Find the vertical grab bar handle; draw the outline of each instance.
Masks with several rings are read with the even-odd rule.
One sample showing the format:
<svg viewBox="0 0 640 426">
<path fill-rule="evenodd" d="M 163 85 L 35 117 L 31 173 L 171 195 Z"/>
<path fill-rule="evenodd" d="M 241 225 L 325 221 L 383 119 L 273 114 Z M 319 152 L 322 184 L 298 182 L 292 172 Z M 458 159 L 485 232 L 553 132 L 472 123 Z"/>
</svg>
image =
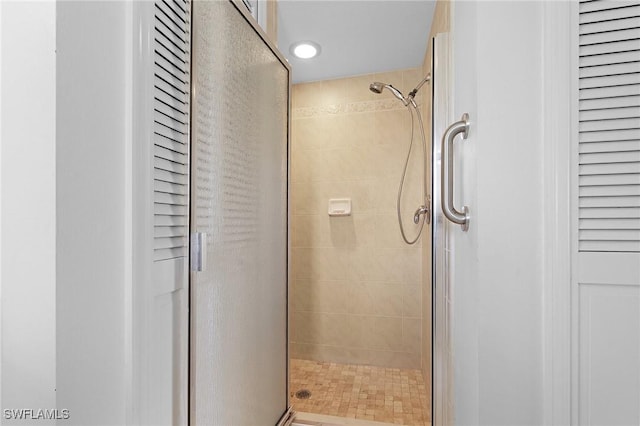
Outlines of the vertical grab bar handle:
<svg viewBox="0 0 640 426">
<path fill-rule="evenodd" d="M 442 139 L 441 158 L 441 202 L 443 213 L 447 219 L 454 223 L 462 225 L 463 231 L 467 231 L 469 227 L 469 209 L 464 205 L 462 213 L 455 208 L 453 200 L 453 143 L 456 136 L 462 134 L 463 139 L 467 139 L 469 128 L 469 117 L 467 113 L 464 113 L 460 121 L 458 121 L 449 126 L 445 132 Z"/>
</svg>

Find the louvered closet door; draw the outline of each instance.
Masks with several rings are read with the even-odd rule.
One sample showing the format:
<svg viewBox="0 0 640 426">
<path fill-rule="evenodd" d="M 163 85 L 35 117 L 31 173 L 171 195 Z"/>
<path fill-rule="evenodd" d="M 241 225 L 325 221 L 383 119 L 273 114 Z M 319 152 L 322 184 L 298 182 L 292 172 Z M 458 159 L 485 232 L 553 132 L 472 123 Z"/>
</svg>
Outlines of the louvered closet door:
<svg viewBox="0 0 640 426">
<path fill-rule="evenodd" d="M 149 399 L 149 425 L 187 424 L 188 402 L 188 247 L 189 221 L 189 107 L 190 53 L 190 2 L 182 0 L 161 0 L 154 3 L 153 39 L 151 43 L 153 64 L 153 99 L 151 103 L 153 110 L 152 138 L 154 197 L 154 236 L 150 315 L 150 363 L 148 367 L 150 384 L 144 397 Z"/>
<path fill-rule="evenodd" d="M 577 423 L 587 425 L 640 425 L 640 4 L 636 1 L 581 1 L 579 7 L 579 80 L 578 167 L 576 207 L 577 214 L 575 239 L 578 278 L 574 280 L 574 347 L 574 376 Z"/>
</svg>

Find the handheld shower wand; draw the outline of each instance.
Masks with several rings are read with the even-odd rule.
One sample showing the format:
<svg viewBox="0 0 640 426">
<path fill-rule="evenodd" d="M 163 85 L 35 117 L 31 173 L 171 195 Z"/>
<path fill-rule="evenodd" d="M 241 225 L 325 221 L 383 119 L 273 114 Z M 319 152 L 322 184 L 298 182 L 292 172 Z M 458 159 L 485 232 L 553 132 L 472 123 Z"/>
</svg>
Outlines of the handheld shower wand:
<svg viewBox="0 0 640 426">
<path fill-rule="evenodd" d="M 371 83 L 369 88 L 373 92 L 377 94 L 381 94 L 384 89 L 388 89 L 398 99 L 407 107 L 410 103 L 414 103 L 413 100 L 420 89 L 423 85 L 431 80 L 431 74 L 427 74 L 423 80 L 411 91 L 406 98 L 399 90 L 395 88 L 390 84 L 378 82 Z"/>
<path fill-rule="evenodd" d="M 409 106 L 410 101 L 406 99 L 402 93 L 397 89 L 392 86 L 392 85 L 379 82 L 375 82 L 370 85 L 370 90 L 375 93 L 381 94 L 384 89 L 388 89 L 392 94 L 404 104 L 404 106 Z"/>
<path fill-rule="evenodd" d="M 416 243 L 420 237 L 424 223 L 430 220 L 429 199 L 425 186 L 426 178 L 426 163 L 423 162 L 423 177 L 422 181 L 424 200 L 424 204 L 418 207 L 414 214 L 413 218 L 414 224 L 420 225 L 415 238 L 410 239 L 406 236 L 401 215 L 401 201 L 407 169 L 412 150 L 414 137 L 413 133 L 414 125 L 414 110 L 417 117 L 422 138 L 422 143 L 423 155 L 426 162 L 426 139 L 421 115 L 417 105 L 414 99 L 417 93 L 423 85 L 431 79 L 431 75 L 427 74 L 423 80 L 405 97 L 401 92 L 389 84 L 378 82 L 371 83 L 369 89 L 375 93 L 380 94 L 387 89 L 408 108 L 411 118 L 411 137 L 408 151 L 399 186 L 396 207 L 399 225 L 402 237 L 405 242 L 410 245 Z M 423 217 L 422 221 L 419 219 Z"/>
</svg>

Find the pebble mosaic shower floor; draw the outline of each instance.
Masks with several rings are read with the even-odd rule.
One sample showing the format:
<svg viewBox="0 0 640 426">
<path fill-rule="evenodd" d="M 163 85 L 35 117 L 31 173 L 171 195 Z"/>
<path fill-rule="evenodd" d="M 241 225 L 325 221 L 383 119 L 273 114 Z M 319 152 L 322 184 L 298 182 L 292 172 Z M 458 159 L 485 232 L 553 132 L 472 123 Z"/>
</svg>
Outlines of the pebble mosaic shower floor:
<svg viewBox="0 0 640 426">
<path fill-rule="evenodd" d="M 291 359 L 291 402 L 295 411 L 369 420 L 411 426 L 424 426 L 430 424 L 430 408 L 428 404 L 428 393 L 420 370 L 375 367 L 371 366 L 341 364 L 295 359 Z M 295 392 L 307 389 L 312 393 L 308 399 L 296 399 Z"/>
</svg>

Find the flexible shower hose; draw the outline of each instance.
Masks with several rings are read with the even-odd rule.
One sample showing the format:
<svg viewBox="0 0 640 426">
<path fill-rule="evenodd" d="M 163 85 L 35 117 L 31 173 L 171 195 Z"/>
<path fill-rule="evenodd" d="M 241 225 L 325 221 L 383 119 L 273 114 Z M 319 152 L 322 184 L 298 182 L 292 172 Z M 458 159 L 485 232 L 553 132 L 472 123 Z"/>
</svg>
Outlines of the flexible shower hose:
<svg viewBox="0 0 640 426">
<path fill-rule="evenodd" d="M 420 222 L 420 227 L 414 239 L 410 240 L 406 236 L 402 220 L 401 211 L 401 200 L 404 183 L 413 145 L 414 135 L 414 112 L 412 106 L 418 118 L 420 128 L 422 137 L 423 156 L 426 157 L 426 139 L 424 131 L 423 122 L 418 108 L 411 102 L 408 103 L 407 107 L 411 117 L 411 137 L 408 151 L 399 186 L 397 200 L 397 213 L 401 234 L 403 239 L 407 244 L 412 245 L 417 242 L 421 235 L 426 218 L 426 213 Z M 427 207 L 426 184 L 426 169 L 425 160 L 423 157 L 422 168 L 423 172 L 422 177 L 422 185 L 424 200 L 424 207 Z"/>
</svg>

